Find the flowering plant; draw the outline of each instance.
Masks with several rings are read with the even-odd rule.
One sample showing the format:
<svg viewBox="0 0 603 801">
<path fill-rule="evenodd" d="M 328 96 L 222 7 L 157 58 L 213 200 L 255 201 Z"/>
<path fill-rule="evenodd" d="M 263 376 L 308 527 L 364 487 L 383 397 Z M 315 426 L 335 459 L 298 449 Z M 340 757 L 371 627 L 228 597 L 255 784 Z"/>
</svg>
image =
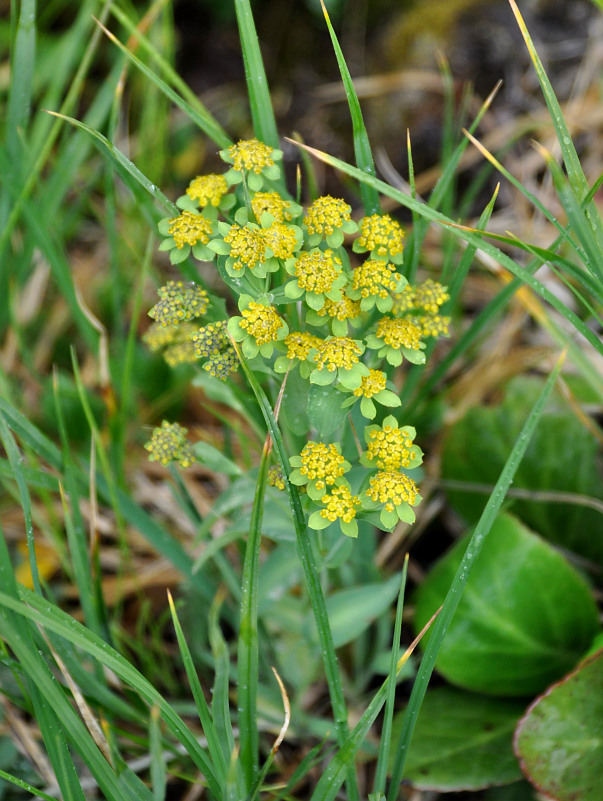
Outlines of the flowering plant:
<svg viewBox="0 0 603 801">
<path fill-rule="evenodd" d="M 258 374 L 279 379 L 281 391 L 296 372 L 304 387 L 295 403 L 307 403 L 310 414 L 305 430 L 306 444 L 290 457 L 289 481 L 303 490 L 308 526 L 318 531 L 335 524 L 346 536 L 358 536 L 358 521 L 363 519 L 391 531 L 398 521 L 411 522 L 420 499 L 416 483 L 423 452 L 414 443 L 415 429 L 390 414 L 378 425 L 366 425 L 379 416 L 378 407 L 399 408 L 400 366 L 404 360 L 417 364 L 425 362 L 425 338 L 447 333 L 448 319 L 439 313 L 448 296 L 446 288 L 431 279 L 411 285 L 403 272 L 403 229 L 391 215 L 372 214 L 353 222 L 350 206 L 344 200 L 327 195 L 316 198 L 306 210 L 281 187 L 280 152 L 254 139 L 240 142 L 219 153 L 230 168 L 224 173 L 195 177 L 178 203 L 183 210 L 178 218 L 161 220 L 162 246 L 176 265 L 190 254 L 199 261 L 211 261 L 235 295 L 240 314 L 203 324 L 210 299 L 200 286 L 171 281 L 159 290 L 160 301 L 148 312 L 156 321 L 144 337 L 151 348 L 162 349 L 169 364 L 206 360 L 201 366 L 213 376 L 226 381 L 243 357 Z M 195 448 L 183 448 L 181 428 L 177 437 L 165 435 L 166 422 L 147 446 L 153 458 L 191 464 Z M 316 397 L 334 413 L 335 424 L 324 422 Z M 282 489 L 286 485 L 281 471 L 274 469 L 268 483 Z M 336 435 L 346 425 L 353 433 L 352 442 Z M 368 258 L 356 263 L 354 254 L 368 254 Z"/>
</svg>

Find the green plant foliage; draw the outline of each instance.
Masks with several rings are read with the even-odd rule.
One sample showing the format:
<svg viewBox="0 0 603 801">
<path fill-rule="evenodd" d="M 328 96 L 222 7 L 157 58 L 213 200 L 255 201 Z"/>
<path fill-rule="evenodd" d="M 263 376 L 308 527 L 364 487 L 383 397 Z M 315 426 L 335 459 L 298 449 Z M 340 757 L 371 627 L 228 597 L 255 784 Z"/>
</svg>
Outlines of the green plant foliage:
<svg viewBox="0 0 603 801">
<path fill-rule="evenodd" d="M 327 599 L 327 609 L 332 630 L 335 646 L 339 647 L 357 638 L 370 624 L 374 619 L 388 610 L 398 594 L 400 585 L 400 576 L 396 574 L 387 581 L 377 584 L 366 584 L 356 587 L 339 591 Z"/>
<path fill-rule="evenodd" d="M 598 630 L 596 607 L 587 584 L 557 551 L 511 516 L 502 513 L 494 523 L 471 575 L 437 659 L 435 668 L 453 684 L 473 691 L 506 696 L 527 696 L 537 693 L 572 668 L 586 651 Z M 415 627 L 418 632 L 442 602 L 464 554 L 468 540 L 466 536 L 435 566 L 417 592 Z M 429 632 L 422 642 L 429 643 Z"/>
<path fill-rule="evenodd" d="M 554 494 L 542 499 L 529 500 L 514 498 L 509 502 L 513 513 L 544 537 L 599 563 L 603 560 L 602 512 L 580 503 L 580 497 L 573 501 L 555 502 L 554 493 L 574 493 L 578 496 L 603 500 L 603 484 L 600 471 L 600 446 L 596 438 L 576 417 L 570 408 L 557 397 L 547 407 L 514 480 L 513 488 Z M 477 520 L 483 506 L 484 494 L 496 480 L 510 447 L 518 435 L 523 421 L 541 386 L 540 379 L 520 377 L 510 382 L 501 403 L 492 407 L 473 408 L 449 430 L 444 445 L 442 463 L 443 479 L 481 485 L 481 491 L 447 489 L 448 500 L 470 525 Z"/>
<path fill-rule="evenodd" d="M 581 664 L 575 671 L 553 686 L 541 697 L 535 701 L 517 727 L 515 747 L 525 773 L 532 783 L 543 792 L 560 801 L 598 801 L 601 797 L 601 779 L 603 772 L 603 653 L 599 652 Z"/>
<path fill-rule="evenodd" d="M 492 698 L 444 687 L 428 691 L 423 703 L 406 763 L 406 776 L 416 788 L 444 791 L 477 790 L 491 786 L 511 783 L 521 778 L 521 772 L 512 748 L 512 733 L 526 706 L 520 702 Z M 394 721 L 395 737 L 401 725 L 401 714 Z"/>
</svg>

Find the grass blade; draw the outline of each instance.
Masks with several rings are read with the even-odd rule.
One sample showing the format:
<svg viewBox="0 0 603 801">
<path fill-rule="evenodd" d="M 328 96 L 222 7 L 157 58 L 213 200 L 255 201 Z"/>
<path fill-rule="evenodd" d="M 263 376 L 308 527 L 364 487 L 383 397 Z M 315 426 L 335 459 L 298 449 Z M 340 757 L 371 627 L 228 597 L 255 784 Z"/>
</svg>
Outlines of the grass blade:
<svg viewBox="0 0 603 801">
<path fill-rule="evenodd" d="M 218 780 L 221 784 L 225 781 L 227 766 L 207 702 L 204 695 L 185 636 L 178 618 L 177 613 L 171 594 L 168 589 L 168 598 L 172 619 L 176 634 L 178 643 L 188 680 L 193 694 L 202 729 L 207 741 L 209 750 Z"/>
<path fill-rule="evenodd" d="M 99 26 L 106 35 L 121 51 L 152 83 L 156 85 L 165 96 L 179 108 L 214 142 L 221 148 L 228 147 L 234 143 L 209 112 L 203 106 L 201 111 L 193 107 L 181 97 L 139 59 L 108 30 L 101 22 L 97 20 Z"/>
<path fill-rule="evenodd" d="M 249 0 L 235 0 L 235 7 L 244 64 L 246 80 L 254 131 L 257 138 L 274 149 L 279 147 L 278 133 L 270 96 L 263 62 Z"/>
<path fill-rule="evenodd" d="M 119 653 L 69 615 L 32 592 L 22 588 L 19 593 L 22 600 L 18 600 L 0 591 L 0 606 L 7 608 L 57 634 L 96 659 L 129 685 L 148 703 L 159 708 L 166 724 L 183 745 L 195 763 L 203 772 L 212 792 L 219 798 L 221 793 L 213 768 L 197 740 L 181 718 L 153 686 Z M 46 695 L 58 696 L 63 700 L 54 706 L 61 718 L 70 721 L 76 744 L 79 739 L 89 739 L 87 732 L 76 716 L 77 725 L 71 722 L 71 717 L 62 710 L 66 709 L 75 715 L 65 695 L 59 689 L 52 675 L 45 666 L 48 680 L 38 666 L 34 665 L 30 655 L 20 648 L 17 655 L 26 670 L 39 678 L 42 686 L 47 689 L 49 680 L 56 691 Z M 6 628 L 7 637 L 12 647 L 17 637 Z M 86 755 L 91 755 L 86 745 Z M 91 762 L 97 761 L 92 757 Z"/>
<path fill-rule="evenodd" d="M 346 95 L 352 121 L 354 150 L 357 167 L 370 175 L 375 175 L 375 168 L 372 152 L 359 101 L 347 64 L 323 0 L 320 1 L 336 57 Z M 371 186 L 361 182 L 360 187 L 365 215 L 380 213 L 381 209 L 378 192 Z"/>
<path fill-rule="evenodd" d="M 404 563 L 397 605 L 393 639 L 384 717 L 380 741 L 378 759 L 374 783 L 374 795 L 385 794 L 387 771 L 390 751 L 396 689 L 396 679 L 398 667 L 403 608 L 409 558 L 407 553 Z"/>
<path fill-rule="evenodd" d="M 93 137 L 99 145 L 101 152 L 108 153 L 114 164 L 131 177 L 157 201 L 170 213 L 176 215 L 180 213 L 179 208 L 167 198 L 156 185 L 151 182 L 117 147 L 98 131 L 78 120 L 56 112 L 47 112 L 58 118 L 68 122 L 75 127 L 85 131 Z"/>
<path fill-rule="evenodd" d="M 25 522 L 26 538 L 30 569 L 34 588 L 37 593 L 41 595 L 41 588 L 35 550 L 34 533 L 30 495 L 24 473 L 18 448 L 3 415 L 0 412 L 0 438 L 4 446 L 18 489 Z"/>
<path fill-rule="evenodd" d="M 509 0 L 512 9 L 534 65 L 538 78 L 557 136 L 570 185 L 579 204 L 589 192 L 589 186 L 583 171 L 578 155 L 558 101 L 515 0 Z M 589 202 L 586 208 L 586 215 L 598 243 L 600 253 L 603 249 L 603 223 L 594 202 Z"/>
<path fill-rule="evenodd" d="M 440 646 L 460 600 L 471 570 L 479 554 L 483 543 L 502 505 L 517 469 L 523 457 L 557 379 L 565 357 L 564 352 L 555 366 L 528 417 L 516 441 L 486 505 L 469 543 L 464 557 L 446 597 L 441 612 L 434 624 L 431 637 L 420 665 L 404 717 L 397 748 L 388 796 L 388 801 L 393 801 L 397 798 L 403 773 L 406 756 L 419 712 L 435 663 Z"/>
<path fill-rule="evenodd" d="M 269 440 L 264 447 L 258 475 L 244 560 L 241 589 L 241 606 L 238 642 L 237 683 L 238 720 L 239 724 L 240 759 L 245 780 L 247 793 L 251 789 L 254 777 L 259 768 L 258 755 L 257 698 L 258 682 L 258 592 L 259 558 L 261 539 L 261 529 L 269 463 Z"/>
</svg>

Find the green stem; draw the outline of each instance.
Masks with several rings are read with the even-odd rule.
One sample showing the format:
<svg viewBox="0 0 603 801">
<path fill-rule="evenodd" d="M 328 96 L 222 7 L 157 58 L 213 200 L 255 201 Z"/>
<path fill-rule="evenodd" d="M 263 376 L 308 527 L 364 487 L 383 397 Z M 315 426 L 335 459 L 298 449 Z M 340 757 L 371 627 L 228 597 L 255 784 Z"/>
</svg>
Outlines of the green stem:
<svg viewBox="0 0 603 801">
<path fill-rule="evenodd" d="M 252 787 L 254 776 L 259 768 L 258 753 L 257 700 L 258 672 L 258 579 L 262 523 L 270 453 L 270 439 L 267 438 L 262 455 L 252 511 L 243 571 L 240 624 L 238 642 L 238 717 L 240 736 L 240 756 L 247 792 Z"/>
</svg>

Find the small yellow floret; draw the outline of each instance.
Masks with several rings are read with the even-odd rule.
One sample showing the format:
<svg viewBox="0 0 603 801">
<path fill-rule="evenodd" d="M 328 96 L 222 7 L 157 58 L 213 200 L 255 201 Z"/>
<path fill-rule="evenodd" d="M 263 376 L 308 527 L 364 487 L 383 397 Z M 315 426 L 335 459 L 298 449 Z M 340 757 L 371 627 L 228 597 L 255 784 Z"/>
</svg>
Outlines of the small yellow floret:
<svg viewBox="0 0 603 801">
<path fill-rule="evenodd" d="M 413 304 L 415 308 L 421 308 L 432 314 L 437 314 L 440 306 L 450 298 L 446 287 L 431 279 L 428 279 L 422 283 L 417 285 L 413 289 Z"/>
<path fill-rule="evenodd" d="M 307 291 L 319 294 L 325 294 L 330 291 L 335 281 L 341 273 L 342 266 L 339 258 L 333 255 L 331 250 L 322 251 L 314 250 L 313 252 L 302 252 L 295 262 L 295 273 L 299 286 Z"/>
<path fill-rule="evenodd" d="M 360 386 L 354 390 L 354 395 L 360 397 L 372 398 L 376 394 L 380 392 L 386 388 L 386 376 L 384 372 L 376 369 L 370 369 L 368 376 L 364 376 L 362 377 Z"/>
<path fill-rule="evenodd" d="M 300 455 L 302 465 L 300 469 L 301 474 L 306 476 L 310 481 L 314 481 L 317 489 L 321 490 L 326 486 L 334 484 L 337 479 L 344 475 L 345 469 L 344 458 L 334 444 L 327 444 L 310 441 L 304 447 Z"/>
<path fill-rule="evenodd" d="M 412 506 L 416 504 L 418 499 L 418 492 L 415 482 L 410 478 L 404 474 L 396 472 L 384 471 L 378 473 L 370 479 L 369 487 L 366 491 L 366 495 L 373 501 L 385 504 L 385 509 L 389 512 L 395 511 L 395 507 L 405 502 Z"/>
<path fill-rule="evenodd" d="M 174 326 L 168 325 L 164 326 L 159 323 L 154 322 L 142 336 L 143 340 L 152 351 L 157 351 L 166 346 L 181 343 L 190 340 L 191 336 L 197 331 L 197 326 L 192 323 L 185 323 Z"/>
<path fill-rule="evenodd" d="M 351 522 L 355 517 L 357 508 L 360 506 L 360 499 L 356 496 L 352 495 L 350 489 L 345 486 L 334 487 L 330 494 L 326 494 L 321 498 L 321 502 L 326 506 L 321 510 L 320 515 L 331 522 L 334 522 L 339 519 L 347 523 Z"/>
<path fill-rule="evenodd" d="M 193 344 L 189 341 L 184 341 L 170 346 L 164 351 L 163 356 L 167 364 L 171 367 L 177 366 L 179 364 L 195 362 L 197 358 Z"/>
<path fill-rule="evenodd" d="M 370 431 L 367 446 L 368 459 L 376 462 L 379 468 L 386 471 L 395 471 L 410 465 L 414 455 L 411 450 L 414 443 L 404 430 L 387 424 L 381 428 Z"/>
<path fill-rule="evenodd" d="M 246 267 L 253 271 L 254 268 L 265 260 L 266 243 L 262 235 L 258 229 L 247 227 L 243 227 L 235 223 L 231 227 L 229 233 L 224 237 L 224 241 L 230 245 L 230 256 L 235 259 L 232 267 L 236 270 L 241 270 Z"/>
<path fill-rule="evenodd" d="M 327 195 L 316 199 L 308 209 L 303 221 L 310 235 L 330 235 L 337 229 L 341 228 L 344 222 L 350 221 L 351 217 L 351 208 L 344 200 Z"/>
<path fill-rule="evenodd" d="M 297 247 L 297 239 L 295 233 L 286 223 L 280 222 L 275 222 L 269 227 L 261 232 L 266 245 L 276 257 L 285 260 L 293 256 Z"/>
<path fill-rule="evenodd" d="M 263 214 L 266 213 L 270 214 L 276 222 L 281 222 L 291 219 L 290 206 L 290 202 L 283 198 L 276 192 L 256 192 L 251 201 L 251 205 L 258 224 Z"/>
<path fill-rule="evenodd" d="M 208 295 L 206 291 L 192 282 L 172 281 L 158 289 L 160 300 L 148 313 L 151 318 L 155 319 L 157 323 L 164 327 L 175 326 L 188 321 L 205 313 L 209 302 Z"/>
<path fill-rule="evenodd" d="M 420 326 L 422 336 L 440 336 L 438 335 L 448 336 L 449 332 L 450 317 L 435 314 L 431 315 L 420 316 L 412 318 L 416 325 Z"/>
<path fill-rule="evenodd" d="M 240 171 L 245 170 L 252 171 L 257 174 L 261 173 L 263 169 L 275 165 L 272 157 L 273 149 L 258 140 L 254 138 L 249 140 L 242 140 L 229 148 L 228 152 L 233 161 L 233 165 L 235 169 Z"/>
<path fill-rule="evenodd" d="M 285 337 L 284 342 L 287 347 L 287 356 L 290 360 L 296 358 L 302 361 L 306 360 L 311 349 L 316 348 L 322 341 L 322 339 L 307 332 L 292 332 Z"/>
<path fill-rule="evenodd" d="M 362 297 L 376 296 L 384 298 L 399 285 L 399 278 L 394 265 L 385 261 L 377 259 L 369 259 L 354 270 L 352 278 L 352 286 L 354 290 L 359 290 Z"/>
<path fill-rule="evenodd" d="M 319 316 L 327 316 L 338 320 L 355 319 L 361 314 L 360 302 L 351 299 L 345 295 L 338 301 L 334 301 L 329 298 L 325 298 L 324 306 L 317 312 Z"/>
<path fill-rule="evenodd" d="M 211 221 L 199 214 L 187 211 L 183 211 L 179 216 L 170 220 L 168 230 L 169 233 L 173 238 L 177 248 L 180 249 L 187 245 L 193 246 L 199 242 L 207 245 L 212 229 Z"/>
<path fill-rule="evenodd" d="M 159 461 L 163 466 L 175 461 L 185 468 L 189 466 L 196 460 L 190 444 L 186 438 L 187 429 L 176 423 L 171 423 L 163 421 L 161 427 L 155 428 L 150 441 L 143 446 L 149 453 L 149 461 Z"/>
<path fill-rule="evenodd" d="M 374 214 L 363 218 L 360 222 L 360 236 L 357 241 L 359 245 L 369 251 L 377 250 L 377 255 L 384 257 L 388 255 L 397 256 L 403 252 L 403 245 L 404 233 L 400 224 L 389 215 Z"/>
<path fill-rule="evenodd" d="M 241 328 L 245 329 L 249 335 L 253 337 L 258 345 L 276 341 L 278 337 L 278 331 L 284 325 L 283 321 L 271 306 L 266 306 L 260 303 L 250 301 L 248 308 L 242 311 L 242 319 L 239 324 Z"/>
<path fill-rule="evenodd" d="M 420 345 L 421 329 L 411 318 L 401 319 L 397 319 L 385 316 L 379 321 L 376 332 L 377 338 L 382 339 L 385 344 L 393 348 L 398 349 L 403 347 L 410 350 L 420 350 Z"/>
<path fill-rule="evenodd" d="M 200 328 L 191 336 L 191 340 L 195 349 L 195 353 L 198 358 L 213 358 L 217 356 L 224 350 L 231 347 L 229 338 L 227 332 L 227 322 L 223 320 L 207 324 Z"/>
<path fill-rule="evenodd" d="M 330 372 L 334 372 L 338 368 L 350 369 L 358 362 L 363 350 L 354 340 L 347 337 L 333 337 L 327 340 L 323 340 L 317 349 L 315 360 L 318 370 L 326 369 Z"/>
<path fill-rule="evenodd" d="M 185 193 L 193 200 L 198 200 L 200 206 L 205 206 L 210 204 L 217 207 L 221 202 L 222 198 L 228 191 L 228 185 L 223 175 L 215 174 L 207 174 L 209 175 L 198 176 L 192 180 Z"/>
<path fill-rule="evenodd" d="M 285 490 L 285 484 L 282 472 L 279 466 L 273 465 L 269 467 L 267 479 L 269 486 L 275 487 L 281 491 Z"/>
</svg>

